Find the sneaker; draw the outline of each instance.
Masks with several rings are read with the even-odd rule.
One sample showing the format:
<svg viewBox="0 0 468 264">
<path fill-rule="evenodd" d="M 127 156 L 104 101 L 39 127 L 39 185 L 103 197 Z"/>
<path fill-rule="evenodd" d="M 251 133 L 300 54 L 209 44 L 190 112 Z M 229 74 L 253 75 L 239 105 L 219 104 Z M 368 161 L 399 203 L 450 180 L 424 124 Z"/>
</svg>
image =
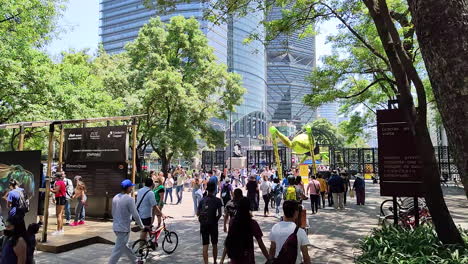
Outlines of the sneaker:
<svg viewBox="0 0 468 264">
<path fill-rule="evenodd" d="M 59 232 L 59 235 L 64 235 L 64 229 L 61 230 L 57 232 Z"/>
<path fill-rule="evenodd" d="M 75 226 L 79 225 L 79 222 L 74 221 L 74 222 L 69 225 L 71 226 Z"/>
<path fill-rule="evenodd" d="M 70 224 L 70 220 L 66 220 L 65 224 L 68 225 Z"/>
<path fill-rule="evenodd" d="M 53 233 L 51 235 L 53 236 L 60 235 L 60 231 L 56 230 L 58 231 L 51 232 Z"/>
<path fill-rule="evenodd" d="M 84 222 L 86 221 L 82 220 L 78 222 L 78 225 L 83 225 L 86 223 Z"/>
</svg>

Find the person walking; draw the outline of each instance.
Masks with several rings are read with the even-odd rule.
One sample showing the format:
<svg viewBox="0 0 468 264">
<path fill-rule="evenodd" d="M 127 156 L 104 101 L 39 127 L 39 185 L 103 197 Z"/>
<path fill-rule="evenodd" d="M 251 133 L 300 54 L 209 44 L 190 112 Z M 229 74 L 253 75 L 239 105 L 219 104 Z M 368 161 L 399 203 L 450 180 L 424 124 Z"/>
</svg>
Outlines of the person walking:
<svg viewBox="0 0 468 264">
<path fill-rule="evenodd" d="M 327 181 L 324 179 L 323 178 L 322 174 L 317 174 L 318 178 L 317 180 L 319 181 L 320 185 L 320 193 L 322 204 L 322 208 L 325 208 L 325 198 L 327 191 L 328 187 L 327 185 Z"/>
<path fill-rule="evenodd" d="M 312 214 L 313 214 L 317 213 L 320 205 L 320 182 L 316 180 L 316 176 L 312 176 L 306 189 L 306 195 L 310 195 L 310 199 Z"/>
<path fill-rule="evenodd" d="M 274 263 L 289 264 L 309 264 L 311 263 L 308 251 L 308 247 L 310 243 L 306 233 L 303 229 L 295 224 L 299 214 L 299 205 L 297 201 L 288 200 L 283 203 L 283 209 L 284 217 L 282 221 L 274 225 L 272 229 L 269 237 L 271 241 L 269 253 L 271 258 L 276 258 Z"/>
<path fill-rule="evenodd" d="M 157 207 L 157 203 L 153 192 L 152 191 L 154 184 L 152 178 L 147 178 L 145 181 L 145 186 L 137 191 L 137 199 L 136 201 L 138 213 L 143 224 L 147 229 L 150 229 L 153 223 L 154 216 L 159 212 L 160 215 L 161 213 Z M 140 235 L 140 239 L 146 239 L 147 235 L 147 231 L 143 230 Z"/>
<path fill-rule="evenodd" d="M 351 188 L 349 176 L 349 174 L 345 172 L 342 172 L 340 175 L 344 182 L 345 186 L 344 195 L 343 194 L 344 202 L 345 207 L 347 203 L 347 196 L 348 192 Z"/>
<path fill-rule="evenodd" d="M 207 183 L 206 185 L 211 182 L 213 182 L 215 186 L 215 188 L 214 195 L 216 196 L 218 192 L 218 188 L 219 180 L 218 176 L 213 173 L 213 171 L 208 171 L 207 179 L 208 177 Z"/>
<path fill-rule="evenodd" d="M 132 252 L 132 251 L 127 245 L 129 239 L 129 235 L 132 216 L 135 220 L 137 224 L 141 229 L 145 228 L 138 213 L 134 200 L 130 195 L 132 193 L 134 185 L 130 180 L 126 179 L 121 182 L 121 192 L 113 197 L 112 204 L 113 230 L 116 236 L 116 241 L 109 260 L 109 264 L 116 264 L 120 258 L 122 254 L 126 255 L 132 263 L 138 263 L 136 256 Z"/>
<path fill-rule="evenodd" d="M 272 199 L 274 199 L 275 203 L 275 210 L 276 216 L 278 219 L 280 213 L 279 208 L 281 204 L 282 196 L 283 196 L 284 188 L 280 182 L 278 177 L 274 179 L 274 183 L 272 186 Z"/>
<path fill-rule="evenodd" d="M 73 182 L 72 180 L 67 178 L 66 175 L 67 174 L 63 171 L 61 172 L 62 174 L 63 180 L 65 184 L 66 188 L 66 200 L 64 208 L 65 216 L 65 224 L 68 225 L 70 224 L 71 216 L 71 202 L 73 194 L 74 189 Z"/>
<path fill-rule="evenodd" d="M 361 175 L 357 175 L 357 177 L 355 180 L 353 184 L 353 188 L 355 191 L 356 195 L 357 205 L 364 205 L 365 203 L 365 182 L 362 176 Z"/>
<path fill-rule="evenodd" d="M 180 204 L 182 201 L 183 193 L 184 189 L 184 185 L 185 181 L 187 178 L 185 170 L 182 170 L 179 174 L 176 181 L 176 189 L 177 203 L 175 204 Z"/>
<path fill-rule="evenodd" d="M 203 196 L 203 186 L 198 174 L 195 174 L 194 179 L 191 184 L 192 190 L 192 195 L 194 212 L 194 216 L 196 216 L 197 212 L 198 205 Z"/>
<path fill-rule="evenodd" d="M 157 228 L 159 228 L 161 224 L 162 218 L 162 211 L 164 204 L 163 199 L 165 190 L 163 182 L 164 182 L 164 177 L 158 177 L 155 183 L 155 187 L 156 186 L 153 190 L 153 194 L 154 194 L 157 205 L 156 215 L 158 222 Z"/>
<path fill-rule="evenodd" d="M 258 184 L 254 176 L 250 176 L 249 180 L 246 185 L 247 194 L 247 198 L 250 200 L 251 204 L 251 211 L 258 211 L 258 204 L 257 195 L 259 188 L 258 189 Z"/>
<path fill-rule="evenodd" d="M 257 221 L 253 220 L 250 211 L 250 201 L 246 198 L 242 198 L 239 202 L 237 211 L 230 225 L 229 231 L 226 239 L 225 246 L 228 256 L 231 260 L 230 264 L 254 264 L 255 262 L 254 247 L 254 238 L 255 238 L 263 254 L 268 261 L 269 259 L 269 254 L 262 239 L 263 234 Z"/>
<path fill-rule="evenodd" d="M 207 190 L 208 194 L 201 200 L 198 206 L 197 214 L 200 225 L 200 231 L 202 238 L 202 243 L 203 247 L 202 252 L 204 263 L 208 264 L 208 249 L 210 241 L 211 240 L 213 256 L 214 263 L 217 263 L 217 254 L 218 232 L 218 222 L 222 215 L 221 211 L 222 205 L 221 199 L 217 198 L 215 195 L 216 186 L 214 182 L 209 182 L 207 185 Z"/>
<path fill-rule="evenodd" d="M 264 206 L 264 215 L 265 217 L 269 215 L 269 208 L 268 208 L 271 197 L 272 185 L 270 181 L 269 182 L 269 178 L 268 174 L 265 173 L 262 177 L 263 177 L 263 180 L 260 186 L 260 189 L 262 193 L 262 197 L 264 201 L 265 205 Z"/>
<path fill-rule="evenodd" d="M 0 263 L 3 264 L 22 264 L 27 263 L 27 248 L 26 235 L 26 229 L 23 217 L 20 215 L 12 215 L 14 216 L 9 216 L 6 223 L 6 227 L 3 231 L 5 238 L 4 238 L 1 256 Z"/>
<path fill-rule="evenodd" d="M 233 195 L 233 188 L 231 182 L 232 181 L 228 178 L 225 178 L 223 185 L 222 183 L 221 192 L 221 197 L 223 202 L 223 206 L 226 206 L 228 202 L 232 199 Z"/>
<path fill-rule="evenodd" d="M 75 176 L 76 186 L 74 193 L 72 197 L 74 199 L 77 201 L 75 209 L 75 217 L 74 222 L 69 226 L 73 226 L 82 225 L 86 223 L 84 221 L 85 217 L 85 205 L 87 200 L 86 189 L 85 183 L 82 181 L 82 177 L 80 176 Z"/>
<path fill-rule="evenodd" d="M 240 175 L 242 187 L 244 187 L 246 185 L 247 173 L 247 169 L 244 167 L 243 166 L 240 172 Z"/>
<path fill-rule="evenodd" d="M 342 178 L 335 173 L 331 177 L 328 181 L 329 189 L 329 193 L 331 193 L 333 197 L 333 201 L 334 201 L 333 205 L 335 209 L 339 209 L 343 210 L 344 208 L 344 200 L 345 182 Z"/>
<path fill-rule="evenodd" d="M 234 190 L 233 195 L 233 199 L 229 201 L 225 207 L 224 212 L 224 221 L 223 230 L 226 234 L 228 231 L 228 225 L 229 227 L 232 221 L 232 220 L 236 214 L 239 202 L 243 197 L 244 199 L 243 193 L 241 189 L 238 188 Z M 220 263 L 223 263 L 225 258 L 227 254 L 226 247 L 225 247 L 221 258 Z"/>
<path fill-rule="evenodd" d="M 173 199 L 172 192 L 174 184 L 174 179 L 173 179 L 171 174 L 168 174 L 168 176 L 165 182 L 165 194 L 164 203 L 167 204 L 167 199 L 169 195 L 170 197 L 171 201 L 171 205 L 173 203 Z"/>
<path fill-rule="evenodd" d="M 61 172 L 56 172 L 55 177 L 54 189 L 50 190 L 55 194 L 56 208 L 57 226 L 57 230 L 52 233 L 52 235 L 62 235 L 64 234 L 63 225 L 63 214 L 66 201 L 66 186 L 63 180 L 63 176 Z"/>
<path fill-rule="evenodd" d="M 20 188 L 19 183 L 15 180 L 10 180 L 9 183 L 9 191 L 6 196 L 7 203 L 7 207 L 9 208 L 8 216 L 17 216 L 21 218 L 22 219 L 24 219 L 27 210 L 26 205 L 26 199 L 23 188 Z"/>
</svg>

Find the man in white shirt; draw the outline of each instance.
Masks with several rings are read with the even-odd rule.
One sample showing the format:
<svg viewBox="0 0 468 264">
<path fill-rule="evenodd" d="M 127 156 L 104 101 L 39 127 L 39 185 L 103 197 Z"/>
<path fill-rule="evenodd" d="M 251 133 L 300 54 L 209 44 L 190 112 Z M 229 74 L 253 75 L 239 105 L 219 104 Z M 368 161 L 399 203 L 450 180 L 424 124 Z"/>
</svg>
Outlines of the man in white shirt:
<svg viewBox="0 0 468 264">
<path fill-rule="evenodd" d="M 271 241 L 270 250 L 270 258 L 277 258 L 282 248 L 289 236 L 295 232 L 296 226 L 295 221 L 298 217 L 299 211 L 298 203 L 294 201 L 285 201 L 283 204 L 284 220 L 274 225 L 271 232 L 269 237 Z M 306 264 L 310 264 L 310 258 L 308 252 L 308 247 L 310 244 L 306 233 L 303 229 L 299 228 L 297 232 L 298 251 L 295 263 L 298 264 L 302 263 Z"/>
<path fill-rule="evenodd" d="M 116 235 L 116 241 L 108 264 L 116 264 L 120 258 L 122 254 L 126 254 L 132 263 L 138 263 L 136 256 L 132 252 L 132 251 L 127 245 L 129 238 L 131 219 L 133 217 L 140 228 L 144 229 L 144 226 L 137 211 L 135 203 L 132 197 L 129 195 L 133 190 L 134 183 L 127 179 L 121 182 L 121 191 L 119 194 L 115 195 L 112 201 L 113 230 Z"/>
</svg>

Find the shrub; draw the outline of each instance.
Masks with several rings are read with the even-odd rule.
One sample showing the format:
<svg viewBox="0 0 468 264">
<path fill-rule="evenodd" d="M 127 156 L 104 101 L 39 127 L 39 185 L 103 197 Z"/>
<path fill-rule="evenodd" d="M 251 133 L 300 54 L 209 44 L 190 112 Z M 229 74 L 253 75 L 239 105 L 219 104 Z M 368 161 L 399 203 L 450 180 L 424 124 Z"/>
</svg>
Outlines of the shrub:
<svg viewBox="0 0 468 264">
<path fill-rule="evenodd" d="M 363 254 L 357 257 L 356 263 L 363 264 L 383 263 L 388 264 L 427 264 L 431 263 L 438 264 L 468 264 L 468 230 L 460 229 L 465 242 L 465 246 L 455 245 L 443 245 L 438 238 L 432 226 L 424 225 L 413 230 L 390 226 L 385 226 L 381 229 L 374 229 L 371 235 L 366 237 L 360 241 L 359 246 Z"/>
</svg>

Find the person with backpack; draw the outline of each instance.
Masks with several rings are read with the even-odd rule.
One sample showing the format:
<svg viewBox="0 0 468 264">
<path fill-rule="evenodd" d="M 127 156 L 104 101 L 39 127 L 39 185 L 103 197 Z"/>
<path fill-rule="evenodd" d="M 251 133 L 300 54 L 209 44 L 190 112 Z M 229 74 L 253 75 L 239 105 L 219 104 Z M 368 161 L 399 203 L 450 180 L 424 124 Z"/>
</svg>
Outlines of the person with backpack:
<svg viewBox="0 0 468 264">
<path fill-rule="evenodd" d="M 232 199 L 233 195 L 233 188 L 231 182 L 230 184 L 231 180 L 229 178 L 225 178 L 223 185 L 222 183 L 221 192 L 221 196 L 223 203 L 224 206 L 226 206 L 228 202 Z"/>
<path fill-rule="evenodd" d="M 15 180 L 10 180 L 9 184 L 9 188 L 10 190 L 7 195 L 7 207 L 9 208 L 9 212 L 8 215 L 11 216 L 17 216 L 23 219 L 24 219 L 25 215 L 29 210 L 29 202 L 23 188 L 20 188 L 19 183 Z"/>
<path fill-rule="evenodd" d="M 309 264 L 311 263 L 308 251 L 308 247 L 310 243 L 308 238 L 306 232 L 295 223 L 299 214 L 299 205 L 297 201 L 288 200 L 283 203 L 283 209 L 284 217 L 282 221 L 274 225 L 269 237 L 271 241 L 269 253 L 272 260 L 268 263 L 275 264 Z"/>
<path fill-rule="evenodd" d="M 55 194 L 56 208 L 57 226 L 57 230 L 52 233 L 52 235 L 62 235 L 64 234 L 63 225 L 63 217 L 64 209 L 66 201 L 66 186 L 63 180 L 63 176 L 61 172 L 57 172 L 56 174 L 55 172 L 55 180 L 54 187 L 55 188 L 50 191 Z"/>
<path fill-rule="evenodd" d="M 259 207 L 257 198 L 259 187 L 258 189 L 258 184 L 254 176 L 250 176 L 249 180 L 246 185 L 247 194 L 247 198 L 250 200 L 251 206 L 251 211 L 258 211 L 258 207 Z"/>
<path fill-rule="evenodd" d="M 212 246 L 214 263 L 217 263 L 217 254 L 218 232 L 218 222 L 222 215 L 222 201 L 215 196 L 216 184 L 213 182 L 208 182 L 207 186 L 207 190 L 208 194 L 201 200 L 198 206 L 197 214 L 200 225 L 200 231 L 202 239 L 203 250 L 202 251 L 204 263 L 208 264 L 208 250 L 210 239 Z"/>
<path fill-rule="evenodd" d="M 231 223 L 235 216 L 238 208 L 239 202 L 243 197 L 244 199 L 243 193 L 241 189 L 238 188 L 234 190 L 233 195 L 233 199 L 229 201 L 225 207 L 224 212 L 224 224 L 223 228 L 225 233 L 229 232 L 228 231 L 228 227 Z M 227 255 L 226 247 L 225 247 L 221 258 L 220 263 L 223 263 L 225 258 Z"/>
<path fill-rule="evenodd" d="M 296 181 L 294 176 L 290 176 L 289 178 L 288 176 L 288 187 L 287 185 L 286 190 L 284 193 L 284 201 L 297 201 L 297 194 L 295 186 L 295 183 Z"/>
<path fill-rule="evenodd" d="M 306 189 L 306 195 L 310 195 L 311 209 L 313 214 L 317 213 L 320 205 L 320 182 L 316 180 L 316 176 L 312 176 Z"/>
<path fill-rule="evenodd" d="M 271 183 L 268 178 L 269 178 L 267 174 L 263 174 L 263 180 L 260 186 L 260 190 L 262 191 L 262 197 L 264 201 L 264 214 L 265 218 L 268 214 L 269 216 L 269 207 L 268 209 L 270 199 L 272 194 L 271 195 L 272 188 Z"/>
<path fill-rule="evenodd" d="M 342 210 L 344 209 L 344 193 L 346 188 L 345 183 L 345 182 L 334 170 L 334 173 L 328 181 L 329 190 L 328 192 L 332 194 L 333 198 L 333 205 L 336 211 L 338 208 Z"/>
<path fill-rule="evenodd" d="M 279 208 L 280 207 L 283 194 L 284 190 L 283 186 L 280 183 L 279 179 L 277 178 L 275 178 L 273 182 L 274 182 L 273 186 L 272 187 L 272 198 L 275 202 L 276 217 L 278 218 L 280 213 Z"/>
<path fill-rule="evenodd" d="M 246 198 L 242 198 L 239 202 L 236 214 L 231 222 L 228 234 L 226 238 L 225 247 L 228 256 L 231 260 L 231 264 L 255 264 L 254 245 L 254 238 L 255 238 L 263 254 L 268 261 L 269 257 L 269 254 L 262 239 L 263 234 L 257 221 L 253 220 L 250 211 L 250 201 Z"/>
<path fill-rule="evenodd" d="M 66 199 L 64 208 L 65 216 L 65 224 L 68 225 L 70 224 L 71 216 L 71 202 L 73 194 L 74 188 L 72 180 L 67 178 L 66 175 L 66 174 L 63 170 L 62 172 L 63 182 L 65 183 L 66 189 Z"/>
<path fill-rule="evenodd" d="M 31 264 L 35 263 L 34 258 L 34 253 L 36 249 L 36 235 L 39 231 L 40 225 L 37 223 L 33 223 L 28 226 L 28 227 L 24 237 L 25 241 L 27 245 L 26 264 Z"/>
</svg>

